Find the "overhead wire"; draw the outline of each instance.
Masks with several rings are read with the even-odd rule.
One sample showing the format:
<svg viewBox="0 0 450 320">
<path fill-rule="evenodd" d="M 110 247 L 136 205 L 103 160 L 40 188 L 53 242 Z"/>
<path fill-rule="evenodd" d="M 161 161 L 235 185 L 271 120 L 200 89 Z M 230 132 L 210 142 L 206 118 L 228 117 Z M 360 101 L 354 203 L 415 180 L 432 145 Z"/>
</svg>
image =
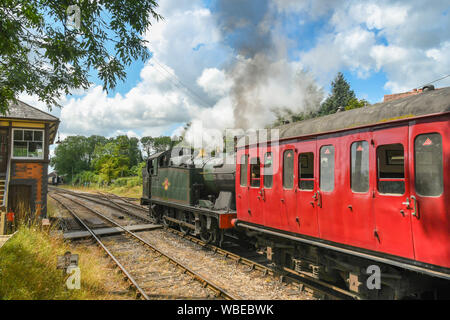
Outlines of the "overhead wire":
<svg viewBox="0 0 450 320">
<path fill-rule="evenodd" d="M 413 89 L 417 89 L 422 88 L 426 86 L 436 82 L 444 79 L 448 77 L 450 77 L 450 74 L 447 75 L 440 78 L 427 83 L 423 85 L 419 86 Z"/>
<path fill-rule="evenodd" d="M 171 72 L 165 68 L 163 64 L 161 63 L 152 55 L 151 60 L 152 60 L 172 78 L 172 79 L 168 78 L 176 87 L 182 89 L 184 88 L 186 93 L 192 98 L 203 105 L 209 108 L 213 107 L 212 106 L 211 104 L 206 101 L 198 94 L 182 81 L 181 81 L 177 75 Z M 155 67 L 155 71 L 156 70 L 162 74 L 160 70 L 159 69 Z M 176 82 L 172 81 L 175 80 Z"/>
</svg>

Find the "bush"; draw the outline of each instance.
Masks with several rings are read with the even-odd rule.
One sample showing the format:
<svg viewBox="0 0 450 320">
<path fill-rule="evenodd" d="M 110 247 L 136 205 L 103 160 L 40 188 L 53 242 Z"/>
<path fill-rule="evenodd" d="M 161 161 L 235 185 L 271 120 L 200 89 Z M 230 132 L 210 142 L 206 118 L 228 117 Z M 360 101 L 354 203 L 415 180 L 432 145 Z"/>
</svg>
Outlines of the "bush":
<svg viewBox="0 0 450 320">
<path fill-rule="evenodd" d="M 118 178 L 114 180 L 111 184 L 112 187 L 131 187 L 140 186 L 142 183 L 142 178 L 136 177 L 126 177 L 122 178 Z"/>
</svg>

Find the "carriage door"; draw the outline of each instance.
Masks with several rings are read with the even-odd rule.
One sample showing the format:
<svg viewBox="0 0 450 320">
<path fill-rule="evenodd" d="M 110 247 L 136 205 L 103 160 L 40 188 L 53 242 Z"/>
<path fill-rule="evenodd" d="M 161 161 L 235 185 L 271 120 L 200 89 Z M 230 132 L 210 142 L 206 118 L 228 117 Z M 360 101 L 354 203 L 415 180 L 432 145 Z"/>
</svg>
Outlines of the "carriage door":
<svg viewBox="0 0 450 320">
<path fill-rule="evenodd" d="M 376 184 L 374 192 L 373 207 L 375 218 L 375 229 L 373 234 L 375 238 L 377 250 L 387 253 L 413 259 L 414 255 L 411 227 L 411 214 L 408 204 L 410 200 L 410 195 L 408 165 L 408 152 L 409 148 L 408 139 L 408 126 L 402 126 L 388 129 L 374 130 L 373 134 L 376 162 Z"/>
<path fill-rule="evenodd" d="M 315 167 L 316 141 L 308 141 L 300 143 L 300 150 L 298 156 L 298 171 L 297 200 L 297 227 L 299 233 L 317 237 L 319 236 L 318 230 L 317 213 L 315 200 L 314 196 L 316 192 L 315 174 L 316 176 Z"/>
<path fill-rule="evenodd" d="M 264 154 L 262 166 L 263 187 L 261 190 L 261 194 L 263 202 L 264 221 L 264 225 L 268 227 L 277 228 L 281 228 L 281 220 L 279 200 L 279 196 L 274 187 L 274 173 L 277 174 L 278 173 L 279 163 L 277 155 L 279 153 L 277 148 L 266 149 L 266 151 Z"/>
<path fill-rule="evenodd" d="M 298 232 L 297 221 L 296 201 L 296 197 L 295 193 L 296 187 L 295 183 L 296 179 L 295 171 L 296 161 L 296 152 L 291 146 L 283 150 L 282 157 L 282 196 L 280 200 L 280 205 L 282 217 L 282 225 L 287 227 L 289 231 L 294 232 Z"/>
<path fill-rule="evenodd" d="M 410 126 L 410 173 L 411 177 L 410 181 L 411 195 L 409 199 L 416 260 L 441 266 L 450 267 L 450 213 L 449 209 L 450 201 L 449 193 L 450 187 L 449 175 L 450 169 L 450 148 L 449 144 L 450 130 L 447 117 L 446 121 L 437 121 L 425 123 L 416 123 Z"/>
<path fill-rule="evenodd" d="M 338 184 L 335 181 L 336 162 L 339 158 L 338 150 L 335 146 L 335 139 L 317 140 L 317 159 L 316 164 L 318 168 L 318 177 L 319 183 L 314 194 L 313 201 L 317 209 L 318 220 L 320 233 L 320 237 L 328 240 L 337 241 L 341 241 L 343 232 L 342 228 L 344 227 L 340 218 L 340 205 L 342 200 L 337 191 L 336 192 Z"/>
<path fill-rule="evenodd" d="M 238 153 L 237 158 L 237 167 L 238 175 L 239 179 L 236 179 L 236 207 L 239 220 L 249 221 L 251 220 L 250 216 L 248 198 L 248 154 L 245 154 L 246 150 L 242 150 L 244 151 Z"/>
<path fill-rule="evenodd" d="M 249 169 L 250 177 L 249 200 L 250 218 L 252 223 L 260 224 L 264 224 L 263 205 L 262 187 L 261 170 L 261 166 L 260 159 L 256 154 L 254 157 L 252 153 L 250 155 L 250 164 Z"/>
</svg>

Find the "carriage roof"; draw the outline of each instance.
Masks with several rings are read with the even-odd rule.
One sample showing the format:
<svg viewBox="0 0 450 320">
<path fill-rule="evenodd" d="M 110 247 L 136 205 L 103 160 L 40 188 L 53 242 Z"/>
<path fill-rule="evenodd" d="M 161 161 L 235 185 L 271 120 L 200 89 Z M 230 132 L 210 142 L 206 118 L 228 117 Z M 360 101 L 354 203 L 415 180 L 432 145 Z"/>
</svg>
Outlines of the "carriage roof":
<svg viewBox="0 0 450 320">
<path fill-rule="evenodd" d="M 386 102 L 379 103 L 361 108 L 339 112 L 321 117 L 283 125 L 275 128 L 280 130 L 279 135 L 280 139 L 284 139 L 294 137 L 305 136 L 337 131 L 387 122 L 391 121 L 411 118 L 434 114 L 442 114 L 450 112 L 450 87 L 427 91 L 420 94 Z"/>
</svg>

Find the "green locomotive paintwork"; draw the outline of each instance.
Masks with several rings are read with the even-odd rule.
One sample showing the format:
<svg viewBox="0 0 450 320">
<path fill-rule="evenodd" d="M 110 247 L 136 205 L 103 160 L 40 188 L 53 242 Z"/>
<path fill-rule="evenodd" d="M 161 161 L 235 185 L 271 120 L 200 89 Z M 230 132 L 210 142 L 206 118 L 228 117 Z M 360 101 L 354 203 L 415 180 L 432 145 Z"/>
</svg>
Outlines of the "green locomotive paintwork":
<svg viewBox="0 0 450 320">
<path fill-rule="evenodd" d="M 201 169 L 193 168 L 186 168 L 169 167 L 165 168 L 158 168 L 157 175 L 152 176 L 151 189 L 151 198 L 160 200 L 171 201 L 188 205 L 194 205 L 198 200 L 194 190 L 196 185 L 202 184 L 202 180 Z"/>
</svg>

